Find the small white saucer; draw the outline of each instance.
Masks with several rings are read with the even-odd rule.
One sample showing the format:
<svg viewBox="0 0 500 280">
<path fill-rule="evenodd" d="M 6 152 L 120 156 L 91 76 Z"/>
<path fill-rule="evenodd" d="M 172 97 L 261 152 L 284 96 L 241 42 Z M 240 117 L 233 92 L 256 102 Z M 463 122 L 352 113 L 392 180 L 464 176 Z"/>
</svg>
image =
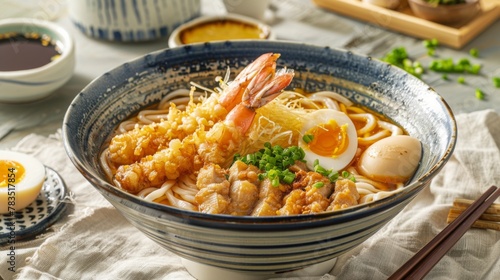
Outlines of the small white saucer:
<svg viewBox="0 0 500 280">
<path fill-rule="evenodd" d="M 63 200 L 65 199 L 67 192 L 66 186 L 61 176 L 54 170 L 46 166 L 46 177 L 39 195 L 36 200 L 22 210 L 15 212 L 13 216 L 9 214 L 4 214 L 0 215 L 0 244 L 11 243 L 21 240 L 34 237 L 42 232 L 58 220 L 64 212 L 66 208 L 66 204 Z"/>
</svg>

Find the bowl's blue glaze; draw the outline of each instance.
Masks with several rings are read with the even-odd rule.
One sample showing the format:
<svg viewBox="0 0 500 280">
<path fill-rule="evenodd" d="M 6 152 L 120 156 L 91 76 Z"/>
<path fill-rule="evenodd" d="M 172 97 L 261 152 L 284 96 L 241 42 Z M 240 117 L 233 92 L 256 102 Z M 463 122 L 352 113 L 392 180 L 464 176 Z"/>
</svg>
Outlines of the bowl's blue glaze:
<svg viewBox="0 0 500 280">
<path fill-rule="evenodd" d="M 208 43 L 158 51 L 127 63 L 101 76 L 86 87 L 75 99 L 66 113 L 63 128 L 65 146 L 70 158 L 83 175 L 136 227 L 158 243 L 188 259 L 210 265 L 244 271 L 277 272 L 295 269 L 330 259 L 364 241 L 398 213 L 432 178 L 444 165 L 453 151 L 456 139 L 456 125 L 452 112 L 444 100 L 431 88 L 418 79 L 397 68 L 369 57 L 341 50 L 301 44 L 271 41 L 236 41 L 232 42 Z M 156 103 L 169 92 L 179 88 L 188 88 L 190 80 L 214 88 L 214 76 L 222 76 L 229 65 L 234 74 L 261 54 L 267 52 L 282 53 L 277 66 L 292 68 L 296 74 L 291 86 L 311 91 L 331 90 L 384 115 L 403 126 L 409 134 L 419 139 L 423 145 L 423 157 L 417 172 L 409 185 L 398 194 L 369 204 L 329 213 L 291 217 L 240 217 L 221 215 L 211 215 L 187 211 L 144 201 L 115 188 L 107 182 L 99 164 L 99 153 L 117 125 L 140 110 Z"/>
</svg>

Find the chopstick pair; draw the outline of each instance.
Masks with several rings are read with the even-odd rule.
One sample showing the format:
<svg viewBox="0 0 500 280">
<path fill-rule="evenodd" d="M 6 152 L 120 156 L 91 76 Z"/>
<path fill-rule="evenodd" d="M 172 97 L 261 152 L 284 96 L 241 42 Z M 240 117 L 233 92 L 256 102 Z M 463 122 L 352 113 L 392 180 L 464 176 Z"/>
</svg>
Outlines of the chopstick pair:
<svg viewBox="0 0 500 280">
<path fill-rule="evenodd" d="M 500 188 L 492 186 L 453 221 L 446 227 L 418 252 L 392 275 L 388 279 L 392 280 L 401 279 L 422 279 L 438 262 L 446 253 L 463 235 L 493 203 L 500 195 Z"/>
</svg>

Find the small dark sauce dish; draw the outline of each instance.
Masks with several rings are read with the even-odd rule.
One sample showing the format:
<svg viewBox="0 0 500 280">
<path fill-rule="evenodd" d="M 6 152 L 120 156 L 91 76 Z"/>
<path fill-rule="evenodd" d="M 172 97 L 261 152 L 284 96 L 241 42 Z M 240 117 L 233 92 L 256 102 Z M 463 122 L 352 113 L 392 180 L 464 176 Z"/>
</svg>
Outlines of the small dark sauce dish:
<svg viewBox="0 0 500 280">
<path fill-rule="evenodd" d="M 0 34 L 0 71 L 15 71 L 31 69 L 41 67 L 59 58 L 62 52 L 60 47 L 46 34 L 32 33 L 22 34 L 15 32 Z"/>
<path fill-rule="evenodd" d="M 68 81 L 73 75 L 75 64 L 74 42 L 68 32 L 57 24 L 48 21 L 25 18 L 9 18 L 0 21 L 0 103 L 23 103 L 37 101 L 50 95 Z"/>
</svg>

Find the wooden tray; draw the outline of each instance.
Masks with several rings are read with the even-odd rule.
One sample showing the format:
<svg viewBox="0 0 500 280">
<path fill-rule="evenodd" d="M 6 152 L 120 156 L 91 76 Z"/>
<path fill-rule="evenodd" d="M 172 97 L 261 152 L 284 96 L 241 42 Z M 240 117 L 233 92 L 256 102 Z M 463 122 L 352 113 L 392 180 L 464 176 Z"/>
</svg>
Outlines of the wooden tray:
<svg viewBox="0 0 500 280">
<path fill-rule="evenodd" d="M 430 39 L 434 38 L 438 39 L 440 43 L 455 48 L 461 48 L 499 18 L 500 16 L 500 0 L 481 0 L 481 12 L 473 19 L 465 24 L 452 26 L 444 25 L 432 22 L 418 17 L 413 14 L 406 1 L 396 10 L 392 10 L 373 5 L 357 0 L 312 0 L 316 5 L 338 13 L 375 24 L 379 26 L 423 39 Z"/>
</svg>

